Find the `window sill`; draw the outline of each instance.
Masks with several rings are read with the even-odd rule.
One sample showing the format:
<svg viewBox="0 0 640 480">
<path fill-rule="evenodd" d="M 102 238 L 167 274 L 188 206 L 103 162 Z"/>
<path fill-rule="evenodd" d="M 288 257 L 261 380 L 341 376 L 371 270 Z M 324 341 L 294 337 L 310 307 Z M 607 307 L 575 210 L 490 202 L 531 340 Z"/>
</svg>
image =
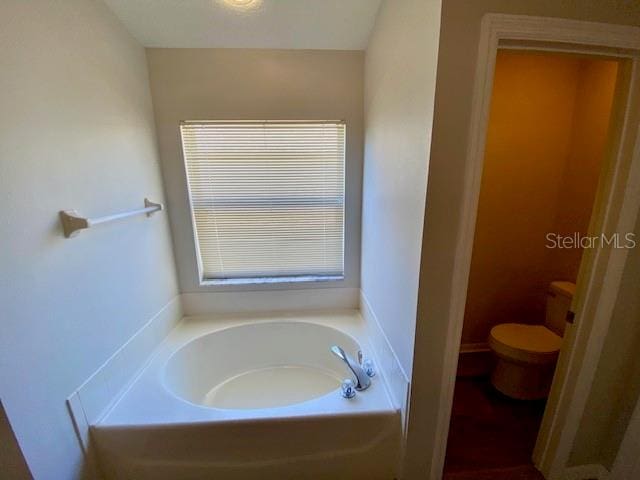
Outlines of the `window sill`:
<svg viewBox="0 0 640 480">
<path fill-rule="evenodd" d="M 200 286 L 244 285 L 256 285 L 279 284 L 315 283 L 320 282 L 325 282 L 340 281 L 344 280 L 344 275 L 305 275 L 303 276 L 264 277 L 244 278 L 231 278 L 209 279 L 204 279 L 200 281 Z"/>
</svg>

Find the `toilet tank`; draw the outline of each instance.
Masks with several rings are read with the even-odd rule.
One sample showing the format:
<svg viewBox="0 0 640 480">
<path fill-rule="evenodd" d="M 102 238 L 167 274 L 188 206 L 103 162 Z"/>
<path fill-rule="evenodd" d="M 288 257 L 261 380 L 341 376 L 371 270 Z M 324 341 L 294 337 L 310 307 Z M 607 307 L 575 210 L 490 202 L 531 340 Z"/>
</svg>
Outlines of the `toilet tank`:
<svg viewBox="0 0 640 480">
<path fill-rule="evenodd" d="M 571 306 L 572 300 L 575 293 L 575 283 L 564 281 L 555 281 L 550 284 L 547 294 L 545 326 L 562 337 L 565 329 L 567 313 Z"/>
</svg>

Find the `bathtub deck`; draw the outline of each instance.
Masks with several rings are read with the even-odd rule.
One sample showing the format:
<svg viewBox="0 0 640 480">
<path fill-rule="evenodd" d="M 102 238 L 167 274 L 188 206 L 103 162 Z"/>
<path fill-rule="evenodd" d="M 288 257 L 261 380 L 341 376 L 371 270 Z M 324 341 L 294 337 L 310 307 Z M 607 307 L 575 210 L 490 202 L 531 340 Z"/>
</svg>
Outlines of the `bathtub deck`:
<svg viewBox="0 0 640 480">
<path fill-rule="evenodd" d="M 354 415 L 372 415 L 381 414 L 394 415 L 398 413 L 392 402 L 384 381 L 380 375 L 374 377 L 371 387 L 350 400 L 343 399 L 337 391 L 315 399 L 289 406 L 254 410 L 227 410 L 210 408 L 188 402 L 172 394 L 163 384 L 163 368 L 171 354 L 192 340 L 206 334 L 234 326 L 257 322 L 282 321 L 319 323 L 341 330 L 357 339 L 365 353 L 371 349 L 364 334 L 364 325 L 357 310 L 328 313 L 288 314 L 278 314 L 226 317 L 213 319 L 209 317 L 187 317 L 172 331 L 158 348 L 143 370 L 105 415 L 92 427 L 97 428 L 195 423 L 202 423 L 256 419 Z"/>
</svg>

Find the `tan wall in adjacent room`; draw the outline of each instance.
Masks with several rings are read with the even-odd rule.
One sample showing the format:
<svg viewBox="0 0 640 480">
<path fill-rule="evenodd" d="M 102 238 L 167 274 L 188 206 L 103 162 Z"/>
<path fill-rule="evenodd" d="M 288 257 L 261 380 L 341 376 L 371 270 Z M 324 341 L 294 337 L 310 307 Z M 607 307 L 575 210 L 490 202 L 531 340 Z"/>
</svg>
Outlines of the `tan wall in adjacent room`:
<svg viewBox="0 0 640 480">
<path fill-rule="evenodd" d="M 492 326 L 502 322 L 543 323 L 547 288 L 552 280 L 575 281 L 581 256 L 580 248 L 548 248 L 547 233 L 586 235 L 603 157 L 617 72 L 617 63 L 613 61 L 595 60 L 566 55 L 500 51 L 497 59 L 480 197 L 463 330 L 462 344 L 485 342 Z"/>
</svg>

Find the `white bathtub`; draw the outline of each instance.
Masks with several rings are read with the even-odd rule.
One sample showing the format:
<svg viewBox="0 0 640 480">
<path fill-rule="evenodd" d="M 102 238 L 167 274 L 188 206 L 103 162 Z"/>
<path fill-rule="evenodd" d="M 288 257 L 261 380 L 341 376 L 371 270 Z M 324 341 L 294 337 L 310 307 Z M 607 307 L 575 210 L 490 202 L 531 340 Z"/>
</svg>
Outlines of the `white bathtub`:
<svg viewBox="0 0 640 480">
<path fill-rule="evenodd" d="M 92 427 L 92 434 L 104 475 L 110 479 L 220 479 L 225 480 L 276 479 L 394 479 L 400 444 L 400 414 L 393 406 L 382 377 L 377 375 L 368 389 L 347 400 L 340 395 L 340 381 L 351 376 L 346 366 L 328 350 L 333 345 L 339 345 L 355 359 L 360 348 L 366 355 L 371 355 L 358 312 L 273 315 L 227 318 L 186 318 L 163 342 L 140 375 L 101 420 Z"/>
</svg>

